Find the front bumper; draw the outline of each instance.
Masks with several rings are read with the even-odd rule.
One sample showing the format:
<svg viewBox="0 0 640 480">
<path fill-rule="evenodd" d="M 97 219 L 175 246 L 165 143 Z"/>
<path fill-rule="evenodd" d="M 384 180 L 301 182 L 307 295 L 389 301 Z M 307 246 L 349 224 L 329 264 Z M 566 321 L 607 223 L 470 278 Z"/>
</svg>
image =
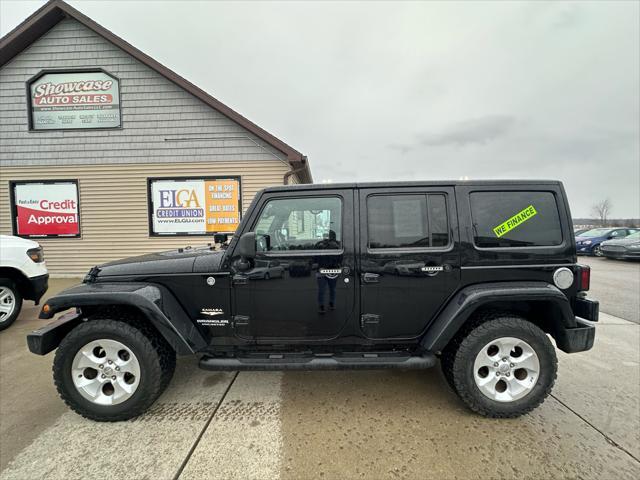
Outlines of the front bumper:
<svg viewBox="0 0 640 480">
<path fill-rule="evenodd" d="M 34 301 L 36 305 L 40 302 L 39 301 L 46 292 L 48 288 L 48 284 L 49 274 L 45 274 L 39 276 L 28 278 L 28 281 L 25 286 L 25 290 L 23 296 L 25 299 Z"/>
<path fill-rule="evenodd" d="M 82 321 L 81 315 L 75 312 L 71 312 L 62 316 L 53 322 L 37 330 L 33 331 L 27 335 L 27 344 L 30 351 L 35 354 L 44 355 L 56 349 L 64 337 L 77 325 Z"/>
<path fill-rule="evenodd" d="M 633 250 L 629 249 L 619 250 L 611 250 L 606 247 L 602 247 L 602 251 L 605 257 L 609 258 L 622 259 L 640 259 L 640 250 Z"/>
<path fill-rule="evenodd" d="M 592 255 L 592 250 L 594 246 L 595 245 L 576 245 L 576 252 L 579 256 L 580 254 L 584 255 Z"/>
</svg>

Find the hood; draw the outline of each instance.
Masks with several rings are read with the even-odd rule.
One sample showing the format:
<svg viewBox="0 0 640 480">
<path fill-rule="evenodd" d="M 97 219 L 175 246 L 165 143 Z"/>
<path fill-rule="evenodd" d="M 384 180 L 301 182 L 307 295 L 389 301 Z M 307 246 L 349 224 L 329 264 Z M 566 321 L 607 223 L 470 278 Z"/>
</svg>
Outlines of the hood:
<svg viewBox="0 0 640 480">
<path fill-rule="evenodd" d="M 0 235 L 0 245 L 4 248 L 22 247 L 26 250 L 34 248 L 38 248 L 40 245 L 35 241 L 15 236 L 7 235 Z"/>
<path fill-rule="evenodd" d="M 596 241 L 596 242 L 601 240 L 604 238 L 606 238 L 606 236 L 590 237 L 577 236 L 575 239 L 576 243 L 585 241 L 589 240 L 593 242 Z"/>
<path fill-rule="evenodd" d="M 187 248 L 154 253 L 122 259 L 97 266 L 90 272 L 91 276 L 103 277 L 112 276 L 171 274 L 191 273 L 195 271 L 216 271 L 220 268 L 220 264 L 224 254 L 222 250 L 214 251 L 208 247 L 194 248 Z"/>
</svg>

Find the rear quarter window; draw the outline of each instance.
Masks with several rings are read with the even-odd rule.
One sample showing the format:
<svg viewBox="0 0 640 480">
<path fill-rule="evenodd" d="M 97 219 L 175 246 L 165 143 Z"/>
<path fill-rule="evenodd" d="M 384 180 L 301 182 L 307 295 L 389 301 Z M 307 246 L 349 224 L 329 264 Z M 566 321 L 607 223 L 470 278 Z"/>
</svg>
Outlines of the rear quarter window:
<svg viewBox="0 0 640 480">
<path fill-rule="evenodd" d="M 562 231 L 556 198 L 553 192 L 527 191 L 483 191 L 470 193 L 470 201 L 473 225 L 474 242 L 477 247 L 486 248 L 546 246 L 553 246 L 562 244 Z"/>
</svg>

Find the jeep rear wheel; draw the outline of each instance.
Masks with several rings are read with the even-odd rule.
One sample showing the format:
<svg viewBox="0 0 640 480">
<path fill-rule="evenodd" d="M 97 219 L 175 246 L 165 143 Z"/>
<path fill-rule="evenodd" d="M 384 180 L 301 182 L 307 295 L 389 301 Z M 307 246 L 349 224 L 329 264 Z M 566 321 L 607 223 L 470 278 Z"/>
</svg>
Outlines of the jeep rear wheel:
<svg viewBox="0 0 640 480">
<path fill-rule="evenodd" d="M 14 282 L 12 280 L 4 278 L 0 278 L 0 331 L 9 327 L 17 318 L 21 310 L 22 304 L 22 297 Z"/>
<path fill-rule="evenodd" d="M 143 413 L 160 395 L 169 382 L 173 372 L 173 368 L 166 368 L 167 359 L 163 358 L 168 353 L 159 351 L 152 340 L 140 330 L 126 323 L 112 320 L 101 319 L 87 321 L 74 329 L 64 338 L 56 352 L 53 367 L 54 380 L 60 396 L 72 409 L 84 417 L 99 421 L 118 421 L 130 419 Z"/>
<path fill-rule="evenodd" d="M 449 352 L 449 361 L 445 369 L 445 374 L 458 395 L 469 408 L 482 415 L 495 418 L 507 418 L 520 416 L 532 410 L 542 403 L 549 394 L 554 384 L 557 372 L 557 360 L 554 348 L 548 337 L 539 327 L 519 317 L 499 316 L 486 321 L 465 332 L 453 343 Z"/>
</svg>

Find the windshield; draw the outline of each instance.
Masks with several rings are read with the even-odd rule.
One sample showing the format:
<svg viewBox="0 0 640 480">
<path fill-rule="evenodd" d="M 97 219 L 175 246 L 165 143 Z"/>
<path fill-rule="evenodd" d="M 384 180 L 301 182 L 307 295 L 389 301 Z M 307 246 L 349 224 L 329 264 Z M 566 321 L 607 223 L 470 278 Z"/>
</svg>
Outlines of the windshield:
<svg viewBox="0 0 640 480">
<path fill-rule="evenodd" d="M 627 236 L 625 239 L 634 240 L 640 240 L 640 231 L 638 232 L 636 232 Z"/>
<path fill-rule="evenodd" d="M 597 229 L 593 229 L 583 233 L 578 236 L 585 237 L 598 237 L 605 236 L 608 231 L 609 233 L 610 229 L 603 228 L 599 228 Z"/>
</svg>

